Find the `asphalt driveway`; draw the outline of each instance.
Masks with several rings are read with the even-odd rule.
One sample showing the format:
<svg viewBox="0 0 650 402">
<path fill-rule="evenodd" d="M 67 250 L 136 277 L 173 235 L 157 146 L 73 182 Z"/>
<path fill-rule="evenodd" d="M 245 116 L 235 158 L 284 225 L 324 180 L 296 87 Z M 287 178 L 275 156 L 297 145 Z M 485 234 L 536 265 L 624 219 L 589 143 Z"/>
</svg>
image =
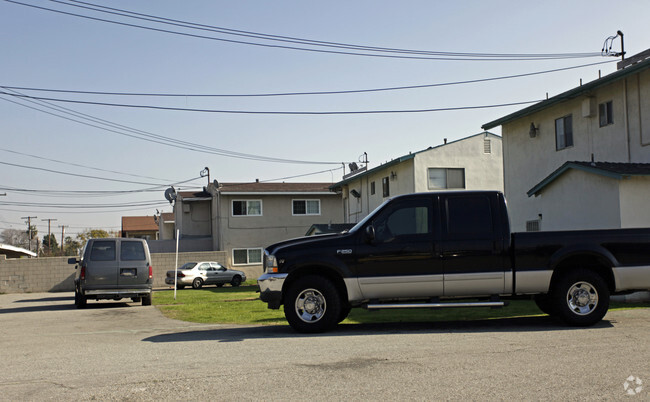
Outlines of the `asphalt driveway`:
<svg viewBox="0 0 650 402">
<path fill-rule="evenodd" d="M 610 312 L 602 323 L 587 329 L 564 328 L 547 317 L 447 323 L 344 325 L 332 332 L 320 335 L 300 335 L 285 326 L 261 326 L 205 325 L 181 322 L 163 317 L 156 308 L 117 302 L 91 302 L 86 310 L 74 309 L 72 293 L 41 293 L 37 294 L 0 295 L 0 394 L 4 400 L 172 400 L 436 400 L 489 400 L 626 399 L 626 388 L 638 393 L 630 398 L 650 401 L 650 309 Z"/>
</svg>

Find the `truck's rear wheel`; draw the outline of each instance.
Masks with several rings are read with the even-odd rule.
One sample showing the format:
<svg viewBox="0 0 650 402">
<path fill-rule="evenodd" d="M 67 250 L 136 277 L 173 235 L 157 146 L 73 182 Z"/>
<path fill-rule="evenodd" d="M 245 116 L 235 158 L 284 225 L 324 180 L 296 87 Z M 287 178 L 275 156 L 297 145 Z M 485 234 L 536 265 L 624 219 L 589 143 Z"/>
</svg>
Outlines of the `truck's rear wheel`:
<svg viewBox="0 0 650 402">
<path fill-rule="evenodd" d="M 318 276 L 307 276 L 299 279 L 291 285 L 287 293 L 284 305 L 285 316 L 290 325 L 298 332 L 309 333 L 322 332 L 332 328 L 339 322 L 341 311 L 341 301 L 339 293 L 333 283 L 328 279 Z"/>
<path fill-rule="evenodd" d="M 588 326 L 593 325 L 601 320 L 607 312 L 609 305 L 609 290 L 606 283 L 601 276 L 592 271 L 584 269 L 576 269 L 565 274 L 559 278 L 554 287 L 551 297 L 554 313 L 567 324 L 575 326 Z"/>
</svg>

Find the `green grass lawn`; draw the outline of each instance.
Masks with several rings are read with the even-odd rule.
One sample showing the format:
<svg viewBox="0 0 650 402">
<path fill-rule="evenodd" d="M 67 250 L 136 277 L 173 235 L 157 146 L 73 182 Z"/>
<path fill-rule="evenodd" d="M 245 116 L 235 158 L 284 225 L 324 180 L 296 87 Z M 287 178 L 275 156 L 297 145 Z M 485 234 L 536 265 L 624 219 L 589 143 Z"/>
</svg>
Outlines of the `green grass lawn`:
<svg viewBox="0 0 650 402">
<path fill-rule="evenodd" d="M 217 323 L 263 325 L 288 325 L 284 317 L 283 310 L 270 310 L 259 298 L 256 286 L 247 283 L 243 286 L 233 288 L 229 286 L 218 288 L 210 286 L 198 290 L 192 289 L 178 290 L 175 301 L 173 290 L 155 291 L 152 303 L 167 317 L 180 320 L 201 323 Z M 509 300 L 509 306 L 497 309 L 486 308 L 418 309 L 405 309 L 370 311 L 359 308 L 353 309 L 344 323 L 414 322 L 439 321 L 458 321 L 538 316 L 544 315 L 536 306 L 534 302 L 529 300 Z M 612 303 L 609 309 L 650 308 L 650 303 L 636 304 L 628 304 Z"/>
</svg>

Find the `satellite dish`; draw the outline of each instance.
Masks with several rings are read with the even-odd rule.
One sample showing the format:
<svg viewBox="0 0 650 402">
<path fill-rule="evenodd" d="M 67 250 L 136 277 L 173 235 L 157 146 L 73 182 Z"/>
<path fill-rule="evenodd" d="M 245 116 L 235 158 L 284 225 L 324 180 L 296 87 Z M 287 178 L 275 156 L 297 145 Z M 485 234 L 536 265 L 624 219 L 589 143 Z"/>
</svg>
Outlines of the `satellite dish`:
<svg viewBox="0 0 650 402">
<path fill-rule="evenodd" d="M 175 190 L 172 186 L 165 191 L 164 195 L 166 199 L 170 202 L 170 204 L 174 202 L 176 200 L 177 196 Z"/>
</svg>

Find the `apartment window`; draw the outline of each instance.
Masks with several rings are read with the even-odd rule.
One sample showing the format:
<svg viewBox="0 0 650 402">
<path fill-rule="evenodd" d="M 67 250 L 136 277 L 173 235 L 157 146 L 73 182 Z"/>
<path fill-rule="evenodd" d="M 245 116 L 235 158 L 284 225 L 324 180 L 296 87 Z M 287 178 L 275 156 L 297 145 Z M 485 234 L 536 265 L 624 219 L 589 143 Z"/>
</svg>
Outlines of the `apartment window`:
<svg viewBox="0 0 650 402">
<path fill-rule="evenodd" d="M 428 189 L 465 189 L 465 168 L 428 168 Z"/>
<path fill-rule="evenodd" d="M 573 146 L 572 123 L 572 114 L 555 120 L 556 142 L 556 150 L 561 150 Z"/>
<path fill-rule="evenodd" d="M 262 200 L 234 200 L 232 203 L 232 216 L 262 216 Z"/>
<path fill-rule="evenodd" d="M 382 180 L 382 191 L 383 197 L 388 197 L 390 196 L 389 181 L 389 177 L 384 177 Z"/>
<path fill-rule="evenodd" d="M 262 264 L 262 248 L 243 248 L 241 249 L 233 249 L 233 265 L 243 265 Z"/>
<path fill-rule="evenodd" d="M 375 186 L 375 182 L 373 182 L 375 181 L 371 182 L 370 187 L 370 194 L 373 195 L 376 193 Z"/>
<path fill-rule="evenodd" d="M 292 205 L 292 215 L 320 215 L 320 200 L 293 200 Z"/>
<path fill-rule="evenodd" d="M 612 100 L 604 103 L 599 104 L 599 117 L 600 127 L 602 127 L 613 124 L 613 109 Z"/>
</svg>

